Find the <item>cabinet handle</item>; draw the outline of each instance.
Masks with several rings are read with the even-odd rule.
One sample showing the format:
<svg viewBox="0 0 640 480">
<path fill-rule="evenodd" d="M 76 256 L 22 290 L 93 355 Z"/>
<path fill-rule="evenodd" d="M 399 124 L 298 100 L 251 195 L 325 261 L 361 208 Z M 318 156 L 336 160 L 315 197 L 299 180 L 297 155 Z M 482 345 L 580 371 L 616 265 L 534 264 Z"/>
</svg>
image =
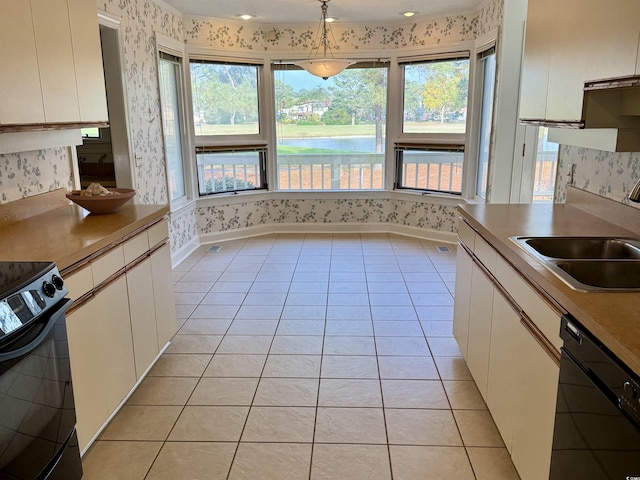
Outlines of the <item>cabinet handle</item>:
<svg viewBox="0 0 640 480">
<path fill-rule="evenodd" d="M 524 313 L 520 315 L 520 322 L 527 331 L 536 341 L 559 368 L 560 365 L 560 354 L 553 345 L 527 316 Z"/>
</svg>

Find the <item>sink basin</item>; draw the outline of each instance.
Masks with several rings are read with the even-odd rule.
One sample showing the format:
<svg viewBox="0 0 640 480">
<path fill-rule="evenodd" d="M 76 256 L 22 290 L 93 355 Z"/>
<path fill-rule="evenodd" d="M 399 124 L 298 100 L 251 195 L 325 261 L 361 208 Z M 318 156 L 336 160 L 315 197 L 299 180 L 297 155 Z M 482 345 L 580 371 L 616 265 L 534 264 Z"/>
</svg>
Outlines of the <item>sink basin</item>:
<svg viewBox="0 0 640 480">
<path fill-rule="evenodd" d="M 525 250 L 532 249 L 539 254 L 546 257 L 566 259 L 640 259 L 640 243 L 637 239 L 596 237 L 517 237 L 516 240 Z"/>
<path fill-rule="evenodd" d="M 640 291 L 640 239 L 620 237 L 531 237 L 510 237 L 520 247 L 538 260 L 548 269 L 573 289 L 583 291 Z"/>
<path fill-rule="evenodd" d="M 640 289 L 640 262 L 600 261 L 577 260 L 573 261 L 561 261 L 555 263 L 556 267 L 585 286 L 608 290 L 633 290 Z"/>
</svg>

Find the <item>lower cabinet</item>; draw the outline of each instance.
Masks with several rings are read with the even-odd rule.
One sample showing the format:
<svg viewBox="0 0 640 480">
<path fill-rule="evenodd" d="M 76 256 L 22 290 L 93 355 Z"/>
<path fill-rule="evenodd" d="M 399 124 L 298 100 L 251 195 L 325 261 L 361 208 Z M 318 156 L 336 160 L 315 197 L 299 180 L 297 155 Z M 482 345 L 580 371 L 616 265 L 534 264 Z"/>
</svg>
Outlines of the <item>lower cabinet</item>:
<svg viewBox="0 0 640 480">
<path fill-rule="evenodd" d="M 169 245 L 164 245 L 153 253 L 150 258 L 154 293 L 153 297 L 156 315 L 158 349 L 163 349 L 176 332 L 177 326 L 171 264 L 170 251 Z"/>
<path fill-rule="evenodd" d="M 531 308 L 529 313 L 514 301 L 508 285 L 501 285 L 494 276 L 495 260 L 485 251 L 479 253 L 483 260 L 488 258 L 491 268 L 487 267 L 468 247 L 460 246 L 458 250 L 456 284 L 454 318 L 454 334 L 476 384 L 484 399 L 522 480 L 537 480 L 548 478 L 552 446 L 559 367 L 549 351 L 551 341 L 544 342 L 537 324 L 549 326 L 550 320 L 547 309 Z M 528 307 L 533 299 L 543 302 L 530 286 L 526 302 Z M 543 318 L 535 318 L 540 311 L 546 312 Z M 560 313 L 557 317 L 558 332 L 560 324 Z M 476 247 L 482 240 L 477 237 L 475 241 Z M 546 344 L 546 350 L 540 343 Z"/>
</svg>

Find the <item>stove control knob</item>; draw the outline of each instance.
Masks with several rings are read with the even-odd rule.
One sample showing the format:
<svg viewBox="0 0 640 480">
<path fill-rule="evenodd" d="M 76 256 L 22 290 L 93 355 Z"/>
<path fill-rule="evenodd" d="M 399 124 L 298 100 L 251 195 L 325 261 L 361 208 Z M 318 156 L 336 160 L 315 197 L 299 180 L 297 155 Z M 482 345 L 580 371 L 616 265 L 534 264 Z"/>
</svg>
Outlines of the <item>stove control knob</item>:
<svg viewBox="0 0 640 480">
<path fill-rule="evenodd" d="M 44 280 L 42 287 L 44 293 L 47 297 L 52 298 L 54 297 L 56 292 L 56 288 L 53 283 L 48 282 Z"/>
<path fill-rule="evenodd" d="M 637 400 L 638 398 L 638 391 L 636 387 L 632 382 L 628 381 L 626 382 L 625 382 L 623 386 L 624 392 L 629 399 L 633 400 Z"/>
<path fill-rule="evenodd" d="M 51 282 L 57 290 L 61 290 L 62 289 L 64 285 L 64 280 L 63 282 L 62 278 L 57 275 L 53 274 L 55 275 L 52 275 Z"/>
</svg>

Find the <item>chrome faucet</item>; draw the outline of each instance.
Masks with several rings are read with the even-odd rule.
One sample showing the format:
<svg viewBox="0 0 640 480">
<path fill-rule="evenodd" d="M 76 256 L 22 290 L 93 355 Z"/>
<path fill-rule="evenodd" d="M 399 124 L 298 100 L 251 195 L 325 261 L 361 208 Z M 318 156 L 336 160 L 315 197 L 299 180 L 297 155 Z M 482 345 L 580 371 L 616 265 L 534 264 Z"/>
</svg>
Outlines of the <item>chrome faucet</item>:
<svg viewBox="0 0 640 480">
<path fill-rule="evenodd" d="M 628 199 L 636 203 L 640 203 L 640 180 L 638 180 L 634 187 L 632 189 L 628 196 Z"/>
</svg>

